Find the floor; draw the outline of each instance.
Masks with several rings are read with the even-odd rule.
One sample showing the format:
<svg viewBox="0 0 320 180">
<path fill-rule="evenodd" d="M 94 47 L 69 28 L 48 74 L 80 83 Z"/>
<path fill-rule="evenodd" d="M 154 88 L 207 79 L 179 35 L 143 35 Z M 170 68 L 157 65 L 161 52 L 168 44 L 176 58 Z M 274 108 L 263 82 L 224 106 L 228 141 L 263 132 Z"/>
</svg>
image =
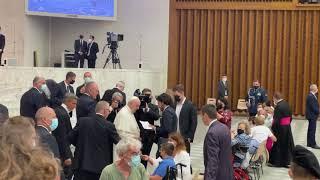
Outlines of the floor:
<svg viewBox="0 0 320 180">
<path fill-rule="evenodd" d="M 199 116 L 198 120 L 199 119 L 194 142 L 192 145 L 191 154 L 192 165 L 194 172 L 204 172 L 203 159 L 203 142 L 207 129 L 204 125 Z M 293 120 L 291 125 L 293 133 L 294 139 L 295 144 L 299 144 L 305 146 L 306 146 L 306 138 L 308 125 L 308 121 L 304 120 Z M 273 168 L 265 166 L 264 169 L 264 174 L 261 178 L 261 180 L 270 180 L 272 177 L 272 180 L 288 180 L 290 179 L 288 175 L 288 169 L 284 168 Z M 238 122 L 247 118 L 243 117 L 234 117 L 232 123 L 232 128 L 235 128 Z M 317 122 L 317 128 L 318 130 L 316 134 L 317 141 L 320 145 L 320 122 Z M 318 158 L 320 162 L 320 150 L 316 150 L 309 148 Z M 152 149 L 152 155 L 154 155 L 157 148 L 155 144 Z M 154 168 L 149 167 L 148 170 L 151 174 Z"/>
</svg>

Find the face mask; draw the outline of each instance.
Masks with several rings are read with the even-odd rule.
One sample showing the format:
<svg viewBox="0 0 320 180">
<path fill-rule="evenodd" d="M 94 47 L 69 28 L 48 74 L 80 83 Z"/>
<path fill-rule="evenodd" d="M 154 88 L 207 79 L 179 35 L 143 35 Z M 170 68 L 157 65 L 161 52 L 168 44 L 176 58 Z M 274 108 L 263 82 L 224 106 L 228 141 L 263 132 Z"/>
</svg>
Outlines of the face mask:
<svg viewBox="0 0 320 180">
<path fill-rule="evenodd" d="M 51 95 L 51 93 L 49 89 L 46 84 L 42 84 L 44 85 L 41 85 L 40 89 L 44 94 L 45 92 L 46 97 L 50 99 Z"/>
<path fill-rule="evenodd" d="M 50 126 L 51 131 L 54 131 L 58 126 L 58 120 L 59 119 L 55 118 L 51 120 L 53 121 L 52 122 Z"/>
<path fill-rule="evenodd" d="M 223 78 L 222 81 L 225 82 L 227 81 L 227 78 Z"/>
<path fill-rule="evenodd" d="M 91 43 L 92 41 L 92 39 L 88 39 L 88 42 Z"/>
<path fill-rule="evenodd" d="M 181 99 L 180 96 L 176 96 L 178 95 L 174 96 L 174 98 L 176 102 L 180 102 Z"/>
<path fill-rule="evenodd" d="M 253 85 L 254 89 L 258 89 L 260 87 L 258 86 L 254 86 Z"/>
<path fill-rule="evenodd" d="M 237 134 L 239 134 L 239 135 L 244 133 L 244 130 L 240 129 L 237 129 Z"/>
<path fill-rule="evenodd" d="M 70 84 L 74 84 L 75 82 L 75 80 L 71 80 Z"/>
<path fill-rule="evenodd" d="M 84 80 L 85 84 L 86 84 L 92 81 L 92 78 L 88 77 L 85 77 Z"/>
<path fill-rule="evenodd" d="M 141 160 L 139 155 L 134 155 L 136 156 L 132 156 L 130 163 L 129 161 L 129 166 L 133 168 L 134 167 L 140 166 L 139 165 Z"/>
</svg>

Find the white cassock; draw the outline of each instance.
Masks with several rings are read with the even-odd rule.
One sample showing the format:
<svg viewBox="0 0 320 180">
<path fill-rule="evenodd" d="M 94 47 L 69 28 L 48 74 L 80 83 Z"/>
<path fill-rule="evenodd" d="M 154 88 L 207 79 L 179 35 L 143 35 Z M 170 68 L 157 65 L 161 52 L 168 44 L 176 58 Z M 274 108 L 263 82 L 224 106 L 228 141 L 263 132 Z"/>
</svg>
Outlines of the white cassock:
<svg viewBox="0 0 320 180">
<path fill-rule="evenodd" d="M 116 116 L 114 123 L 115 127 L 116 127 L 117 131 L 121 138 L 131 137 L 132 138 L 139 140 L 140 138 L 140 130 L 134 115 L 128 106 L 125 106 L 120 110 Z"/>
</svg>

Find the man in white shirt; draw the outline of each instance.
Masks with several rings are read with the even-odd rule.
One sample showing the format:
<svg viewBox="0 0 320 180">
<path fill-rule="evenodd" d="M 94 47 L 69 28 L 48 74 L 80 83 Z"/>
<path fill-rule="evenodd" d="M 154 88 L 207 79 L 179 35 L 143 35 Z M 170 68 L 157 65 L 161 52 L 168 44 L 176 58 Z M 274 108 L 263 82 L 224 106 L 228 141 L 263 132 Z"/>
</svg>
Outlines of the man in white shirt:
<svg viewBox="0 0 320 180">
<path fill-rule="evenodd" d="M 121 138 L 128 137 L 134 138 L 139 140 L 140 138 L 140 130 L 136 120 L 134 114 L 139 108 L 141 103 L 138 97 L 132 97 L 128 102 L 128 104 L 120 110 L 116 116 L 114 123 L 117 130 Z"/>
</svg>

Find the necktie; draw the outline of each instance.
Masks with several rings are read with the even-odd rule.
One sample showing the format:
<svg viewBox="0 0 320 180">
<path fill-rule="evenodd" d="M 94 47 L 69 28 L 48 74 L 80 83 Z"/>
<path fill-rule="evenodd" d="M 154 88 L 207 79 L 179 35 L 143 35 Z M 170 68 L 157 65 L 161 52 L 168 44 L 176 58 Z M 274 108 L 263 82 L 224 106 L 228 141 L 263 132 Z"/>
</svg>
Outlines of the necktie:
<svg viewBox="0 0 320 180">
<path fill-rule="evenodd" d="M 68 85 L 67 88 L 67 92 L 70 93 L 70 85 Z"/>
<path fill-rule="evenodd" d="M 88 54 L 86 55 L 90 56 L 91 46 L 92 48 L 92 43 L 91 43 L 87 46 L 89 46 L 88 50 Z"/>
</svg>

